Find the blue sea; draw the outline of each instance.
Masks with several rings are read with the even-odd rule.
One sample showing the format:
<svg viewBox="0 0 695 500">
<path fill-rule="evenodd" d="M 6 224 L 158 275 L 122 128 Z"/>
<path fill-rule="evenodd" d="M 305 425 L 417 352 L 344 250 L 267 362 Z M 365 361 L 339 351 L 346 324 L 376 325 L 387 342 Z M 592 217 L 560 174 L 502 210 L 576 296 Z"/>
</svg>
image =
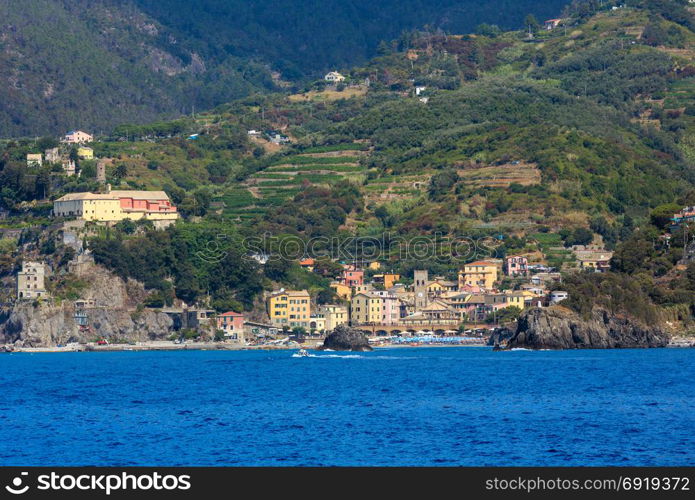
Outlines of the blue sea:
<svg viewBox="0 0 695 500">
<path fill-rule="evenodd" d="M 548 351 L 493 352 L 486 347 L 384 349 L 368 353 L 317 353 L 307 358 L 294 358 L 291 351 L 218 351 L 33 354 L 21 353 L 0 355 L 2 398 L 0 402 L 0 465 L 203 466 L 232 465 L 298 466 L 359 465 L 575 466 L 695 465 L 695 349 Z"/>
</svg>

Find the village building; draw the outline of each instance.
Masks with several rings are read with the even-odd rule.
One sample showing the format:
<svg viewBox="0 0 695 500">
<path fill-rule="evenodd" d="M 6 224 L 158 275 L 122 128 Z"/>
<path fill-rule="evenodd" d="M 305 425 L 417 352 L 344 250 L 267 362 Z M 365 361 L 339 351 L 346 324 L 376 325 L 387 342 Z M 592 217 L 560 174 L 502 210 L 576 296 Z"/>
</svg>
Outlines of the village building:
<svg viewBox="0 0 695 500">
<path fill-rule="evenodd" d="M 544 22 L 544 29 L 550 31 L 556 28 L 562 23 L 562 19 L 549 19 Z"/>
<path fill-rule="evenodd" d="M 344 300 L 349 301 L 352 295 L 352 288 L 342 283 L 338 282 L 332 282 L 329 286 L 335 293 L 338 297 Z"/>
<path fill-rule="evenodd" d="M 398 298 L 385 291 L 376 292 L 359 293 L 354 296 L 351 302 L 350 317 L 350 323 L 353 325 L 366 325 L 370 324 L 387 325 L 398 324 L 401 309 Z"/>
<path fill-rule="evenodd" d="M 76 171 L 76 164 L 74 160 L 67 159 L 63 159 L 61 163 L 62 163 L 62 167 L 64 172 L 67 176 L 71 176 L 75 175 Z"/>
<path fill-rule="evenodd" d="M 77 149 L 77 154 L 78 158 L 85 160 L 93 160 L 94 158 L 94 153 L 93 149 L 89 147 L 82 146 Z"/>
<path fill-rule="evenodd" d="M 369 263 L 368 267 L 370 270 L 377 271 L 381 268 L 381 264 L 377 261 L 373 261 Z"/>
<path fill-rule="evenodd" d="M 515 277 L 518 276 L 524 276 L 528 275 L 529 271 L 528 266 L 528 258 L 521 256 L 512 256 L 505 259 L 505 273 L 509 276 Z"/>
<path fill-rule="evenodd" d="M 346 306 L 338 305 L 324 305 L 319 307 L 319 312 L 325 319 L 325 331 L 331 331 L 340 325 L 345 325 L 349 323 L 349 311 Z"/>
<path fill-rule="evenodd" d="M 80 130 L 74 130 L 67 133 L 63 138 L 62 142 L 70 144 L 81 144 L 93 142 L 94 139 L 92 135 Z"/>
<path fill-rule="evenodd" d="M 342 279 L 345 285 L 352 287 L 356 286 L 360 286 L 364 284 L 364 270 L 349 269 L 345 269 L 342 274 Z"/>
<path fill-rule="evenodd" d="M 345 81 L 345 77 L 341 74 L 339 72 L 333 71 L 328 73 L 324 76 L 324 81 L 331 83 L 337 83 Z"/>
<path fill-rule="evenodd" d="M 427 288 L 429 296 L 439 297 L 446 293 L 451 292 L 457 291 L 458 287 L 458 283 L 453 281 L 446 280 L 440 277 L 438 277 L 428 283 Z"/>
<path fill-rule="evenodd" d="M 695 222 L 695 206 L 687 206 L 677 213 L 673 214 L 672 223 L 675 228 L 684 223 L 688 223 Z"/>
<path fill-rule="evenodd" d="M 138 220 L 143 219 L 153 221 L 156 227 L 164 227 L 175 222 L 178 218 L 177 208 L 172 205 L 167 194 L 163 191 L 110 190 L 104 193 L 70 193 L 54 201 L 53 215 L 57 217 L 75 217 L 88 221 L 109 222 L 118 222 L 125 219 Z"/>
<path fill-rule="evenodd" d="M 459 289 L 466 285 L 473 286 L 478 286 L 484 289 L 489 290 L 493 289 L 494 285 L 498 278 L 498 269 L 496 263 L 489 261 L 477 261 L 465 265 L 463 270 L 459 274 Z"/>
<path fill-rule="evenodd" d="M 306 258 L 301 260 L 300 259 L 299 265 L 303 268 L 311 272 L 314 272 L 315 260 L 311 258 Z"/>
<path fill-rule="evenodd" d="M 217 315 L 216 320 L 217 329 L 224 332 L 224 338 L 228 340 L 244 341 L 244 314 L 231 311 Z"/>
<path fill-rule="evenodd" d="M 326 331 L 326 319 L 324 315 L 320 312 L 315 314 L 311 315 L 309 322 L 309 331 L 316 333 L 321 333 Z"/>
<path fill-rule="evenodd" d="M 383 284 L 385 289 L 390 289 L 399 281 L 401 277 L 399 274 L 391 273 L 386 273 L 382 274 L 378 274 L 373 276 L 373 282 Z"/>
<path fill-rule="evenodd" d="M 17 276 L 17 298 L 21 300 L 36 299 L 47 296 L 45 285 L 45 264 L 40 262 L 24 261 L 21 270 Z"/>
<path fill-rule="evenodd" d="M 604 272 L 610 269 L 610 261 L 613 256 L 613 252 L 605 250 L 578 250 L 574 252 L 580 269 L 589 271 Z"/>
<path fill-rule="evenodd" d="M 311 315 L 311 298 L 308 290 L 294 291 L 282 289 L 272 293 L 268 299 L 268 314 L 272 324 L 278 327 L 286 326 L 291 328 L 296 327 L 301 327 L 308 328 Z"/>
<path fill-rule="evenodd" d="M 52 164 L 56 164 L 61 163 L 62 157 L 60 152 L 60 148 L 56 147 L 55 148 L 45 149 L 45 158 L 46 162 Z"/>
<path fill-rule="evenodd" d="M 28 167 L 41 167 L 43 163 L 43 156 L 41 153 L 35 154 L 30 154 L 32 153 L 26 155 L 26 163 Z"/>
<path fill-rule="evenodd" d="M 561 302 L 567 299 L 569 295 L 567 291 L 556 290 L 558 291 L 552 291 L 549 296 L 549 300 L 551 304 L 556 304 Z"/>
</svg>

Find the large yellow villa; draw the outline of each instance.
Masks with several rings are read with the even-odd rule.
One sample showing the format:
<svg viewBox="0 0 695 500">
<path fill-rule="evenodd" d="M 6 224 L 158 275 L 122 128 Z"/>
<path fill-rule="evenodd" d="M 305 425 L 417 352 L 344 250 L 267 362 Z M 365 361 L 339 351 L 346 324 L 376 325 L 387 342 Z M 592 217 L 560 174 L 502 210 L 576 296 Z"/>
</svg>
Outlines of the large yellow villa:
<svg viewBox="0 0 695 500">
<path fill-rule="evenodd" d="M 68 194 L 54 201 L 53 214 L 58 217 L 77 217 L 88 221 L 111 222 L 117 222 L 125 219 L 138 220 L 144 219 L 154 221 L 157 226 L 164 226 L 172 223 L 178 219 L 177 208 L 172 205 L 167 194 L 163 191 L 110 190 L 104 193 L 97 193 L 85 192 Z"/>
</svg>

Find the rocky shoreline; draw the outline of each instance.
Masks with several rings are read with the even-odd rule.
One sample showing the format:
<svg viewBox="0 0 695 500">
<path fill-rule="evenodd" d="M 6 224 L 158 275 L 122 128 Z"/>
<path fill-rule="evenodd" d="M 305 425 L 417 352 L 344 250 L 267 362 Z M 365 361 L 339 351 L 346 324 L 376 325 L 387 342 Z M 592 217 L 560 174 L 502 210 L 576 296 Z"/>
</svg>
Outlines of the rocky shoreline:
<svg viewBox="0 0 695 500">
<path fill-rule="evenodd" d="M 545 308 L 530 309 L 519 318 L 516 330 L 506 344 L 506 349 L 522 348 L 533 349 L 603 349 L 626 348 L 645 348 L 668 347 L 671 341 L 670 335 L 659 325 L 648 325 L 628 316 L 612 314 L 602 308 L 594 308 L 589 318 L 581 317 L 575 312 L 561 306 Z"/>
</svg>

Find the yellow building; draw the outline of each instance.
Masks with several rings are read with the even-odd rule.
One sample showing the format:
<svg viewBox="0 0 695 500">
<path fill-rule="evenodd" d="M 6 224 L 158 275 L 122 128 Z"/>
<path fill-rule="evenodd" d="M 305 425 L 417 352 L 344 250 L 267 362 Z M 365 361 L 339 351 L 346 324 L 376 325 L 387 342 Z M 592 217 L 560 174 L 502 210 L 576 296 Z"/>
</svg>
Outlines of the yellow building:
<svg viewBox="0 0 695 500">
<path fill-rule="evenodd" d="M 391 273 L 386 273 L 382 274 L 377 274 L 373 276 L 373 280 L 378 283 L 383 283 L 384 289 L 389 289 L 393 287 L 401 278 L 399 274 Z"/>
<path fill-rule="evenodd" d="M 329 285 L 334 291 L 338 297 L 344 300 L 349 301 L 352 295 L 352 289 L 348 286 L 338 282 L 334 282 Z"/>
<path fill-rule="evenodd" d="M 309 292 L 305 290 L 297 291 L 289 291 L 281 290 L 272 293 L 268 300 L 268 314 L 273 325 L 281 327 L 286 326 L 291 328 L 296 327 L 300 327 L 309 328 L 310 324 L 311 310 L 311 298 Z"/>
<path fill-rule="evenodd" d="M 463 271 L 459 273 L 459 289 L 466 285 L 475 286 L 479 286 L 488 290 L 493 288 L 498 276 L 498 269 L 497 264 L 487 261 L 477 261 L 465 265 Z"/>
<path fill-rule="evenodd" d="M 80 159 L 87 160 L 93 160 L 94 158 L 94 152 L 92 148 L 86 147 L 79 147 L 77 150 L 77 155 Z"/>
<path fill-rule="evenodd" d="M 325 318 L 325 331 L 331 331 L 340 325 L 348 324 L 349 318 L 348 307 L 337 305 L 325 305 L 319 307 L 319 314 Z"/>
<path fill-rule="evenodd" d="M 379 262 L 377 261 L 371 261 L 368 266 L 370 270 L 379 270 L 381 266 Z"/>
<path fill-rule="evenodd" d="M 75 217 L 90 221 L 111 222 L 116 222 L 126 219 L 136 220 L 145 219 L 153 221 L 162 225 L 168 225 L 178 219 L 178 213 L 176 207 L 172 205 L 167 194 L 162 191 L 113 191 L 109 190 L 105 193 L 70 193 L 54 201 L 54 215 L 58 217 Z"/>
<path fill-rule="evenodd" d="M 378 324 L 382 323 L 382 298 L 368 293 L 358 293 L 353 298 L 351 302 L 351 316 L 350 320 L 352 325 Z"/>
</svg>

